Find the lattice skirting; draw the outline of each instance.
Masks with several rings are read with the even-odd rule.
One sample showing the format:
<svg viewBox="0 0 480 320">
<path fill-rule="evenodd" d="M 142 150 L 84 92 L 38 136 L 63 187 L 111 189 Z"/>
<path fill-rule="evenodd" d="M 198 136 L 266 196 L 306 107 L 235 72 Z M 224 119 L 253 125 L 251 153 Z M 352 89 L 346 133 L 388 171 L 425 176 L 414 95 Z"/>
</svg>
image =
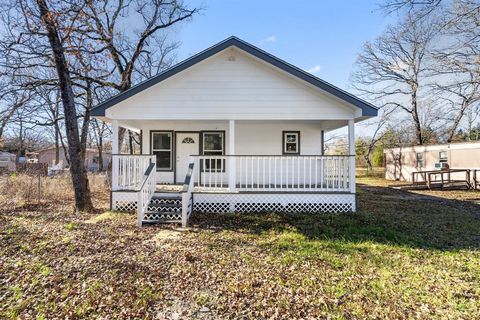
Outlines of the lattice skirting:
<svg viewBox="0 0 480 320">
<path fill-rule="evenodd" d="M 137 196 L 138 198 L 137 192 L 127 192 L 115 191 L 111 193 L 111 208 L 112 210 L 123 211 L 129 212 L 137 209 Z"/>
<path fill-rule="evenodd" d="M 351 212 L 356 210 L 356 198 L 354 194 L 316 194 L 274 193 L 262 194 L 240 193 L 195 193 L 193 196 L 193 212 L 214 213 L 221 213 L 234 212 L 238 213 L 275 212 L 300 213 L 333 212 Z M 136 210 L 137 200 L 137 193 L 133 192 L 112 192 L 112 210 L 123 211 L 130 212 Z M 177 208 L 170 210 L 168 219 L 177 219 L 181 213 Z M 151 219 L 157 218 L 153 211 Z"/>
<path fill-rule="evenodd" d="M 225 213 L 229 212 L 244 213 L 250 212 L 254 213 L 259 212 L 276 212 L 299 213 L 336 212 L 352 212 L 356 210 L 356 199 L 355 194 L 303 194 L 286 193 L 276 194 L 272 193 L 264 194 L 259 194 L 241 193 L 235 194 L 231 193 L 225 194 L 203 193 L 196 193 L 193 198 L 194 206 L 194 212 L 211 213 Z"/>
</svg>

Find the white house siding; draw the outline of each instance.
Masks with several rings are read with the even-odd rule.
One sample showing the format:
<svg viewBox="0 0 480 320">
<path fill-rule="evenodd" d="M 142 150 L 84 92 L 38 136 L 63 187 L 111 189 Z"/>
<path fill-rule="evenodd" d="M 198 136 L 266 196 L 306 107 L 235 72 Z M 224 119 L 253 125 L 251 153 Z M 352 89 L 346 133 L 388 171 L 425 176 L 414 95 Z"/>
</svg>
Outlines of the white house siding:
<svg viewBox="0 0 480 320">
<path fill-rule="evenodd" d="M 297 119 L 348 120 L 360 115 L 360 109 L 349 104 L 325 92 L 289 75 L 275 67 L 260 61 L 244 52 L 230 48 L 195 65 L 117 104 L 106 111 L 107 118 L 120 120 L 149 119 L 238 119 L 249 120 L 286 119 L 290 120 Z"/>
<path fill-rule="evenodd" d="M 282 155 L 282 131 L 300 131 L 300 155 L 320 155 L 322 151 L 321 148 L 322 143 L 321 138 L 322 125 L 320 121 L 235 121 L 235 155 Z M 199 131 L 218 130 L 225 131 L 225 154 L 230 154 L 228 123 L 227 121 L 145 121 L 135 124 L 141 128 L 143 134 L 142 139 L 142 150 L 144 154 L 150 154 L 150 130 L 183 131 Z M 174 178 L 173 172 L 157 172 L 157 177 L 159 182 L 172 183 Z"/>
</svg>

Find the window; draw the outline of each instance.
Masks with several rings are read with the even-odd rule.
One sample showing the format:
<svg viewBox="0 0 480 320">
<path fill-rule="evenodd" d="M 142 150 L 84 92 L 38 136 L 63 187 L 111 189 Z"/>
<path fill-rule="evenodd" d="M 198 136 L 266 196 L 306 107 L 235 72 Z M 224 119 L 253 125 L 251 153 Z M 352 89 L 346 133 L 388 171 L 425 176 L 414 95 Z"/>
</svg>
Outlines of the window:
<svg viewBox="0 0 480 320">
<path fill-rule="evenodd" d="M 448 163 L 448 158 L 447 151 L 440 151 L 439 154 L 439 162 L 442 163 Z"/>
<path fill-rule="evenodd" d="M 182 141 L 182 144 L 194 144 L 195 142 L 193 138 L 189 137 L 185 137 Z"/>
<path fill-rule="evenodd" d="M 152 145 L 151 146 L 152 154 L 156 155 L 156 162 L 157 170 L 162 171 L 166 171 L 173 170 L 172 163 L 172 145 L 173 147 L 172 138 L 172 132 L 152 132 L 151 137 L 151 141 Z"/>
<path fill-rule="evenodd" d="M 423 152 L 417 152 L 416 155 L 416 166 L 417 168 L 421 168 L 424 167 L 424 156 Z"/>
<path fill-rule="evenodd" d="M 300 132 L 298 131 L 293 131 L 289 132 L 285 131 L 283 133 L 283 154 L 300 154 Z"/>
<path fill-rule="evenodd" d="M 202 154 L 215 156 L 224 155 L 224 132 L 203 132 L 202 137 Z M 205 159 L 205 171 L 213 171 L 220 172 L 225 170 L 225 161 L 221 159 Z"/>
</svg>

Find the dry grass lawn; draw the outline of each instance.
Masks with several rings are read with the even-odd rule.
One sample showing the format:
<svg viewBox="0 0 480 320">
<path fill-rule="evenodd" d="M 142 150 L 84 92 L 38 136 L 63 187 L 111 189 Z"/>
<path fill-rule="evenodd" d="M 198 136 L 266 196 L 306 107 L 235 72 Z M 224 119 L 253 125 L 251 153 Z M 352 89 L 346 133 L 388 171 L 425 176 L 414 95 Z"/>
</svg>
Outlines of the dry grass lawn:
<svg viewBox="0 0 480 320">
<path fill-rule="evenodd" d="M 453 192 L 409 192 L 390 189 L 385 181 L 378 178 L 359 178 L 359 212 L 350 214 L 290 215 L 268 214 L 233 215 L 194 215 L 191 230 L 180 230 L 172 226 L 148 226 L 140 229 L 135 226 L 135 217 L 131 214 L 107 212 L 108 194 L 100 183 L 92 187 L 98 212 L 92 213 L 71 213 L 71 191 L 66 181 L 51 180 L 51 190 L 46 187 L 40 203 L 28 189 L 29 177 L 2 177 L 0 184 L 0 318 L 13 319 L 95 318 L 200 319 L 277 318 L 281 319 L 318 318 L 347 319 L 363 318 L 472 319 L 480 317 L 480 192 L 457 191 Z"/>
</svg>

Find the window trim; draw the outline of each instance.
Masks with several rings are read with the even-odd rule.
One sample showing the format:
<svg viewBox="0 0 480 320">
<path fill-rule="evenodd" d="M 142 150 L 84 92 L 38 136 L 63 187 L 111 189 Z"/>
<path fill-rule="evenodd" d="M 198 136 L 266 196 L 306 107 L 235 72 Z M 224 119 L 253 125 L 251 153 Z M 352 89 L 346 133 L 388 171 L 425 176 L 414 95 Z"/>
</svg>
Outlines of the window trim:
<svg viewBox="0 0 480 320">
<path fill-rule="evenodd" d="M 424 152 L 416 152 L 416 168 L 423 168 L 424 166 Z M 421 166 L 419 166 L 419 157 L 417 156 L 421 155 Z"/>
<path fill-rule="evenodd" d="M 444 150 L 440 150 L 438 154 L 438 162 L 441 163 L 448 163 L 449 158 L 448 155 L 448 151 Z M 445 157 L 446 158 L 442 159 L 441 154 L 444 153 L 445 153 Z"/>
<path fill-rule="evenodd" d="M 170 134 L 171 138 L 170 147 L 170 167 L 171 168 L 167 169 L 158 168 L 158 166 L 156 166 L 156 171 L 159 172 L 171 172 L 175 170 L 174 155 L 175 157 L 175 135 L 173 130 L 150 130 L 150 154 L 153 155 L 153 135 L 156 133 L 166 133 Z M 166 151 L 168 150 L 159 149 L 154 150 L 157 151 Z"/>
<path fill-rule="evenodd" d="M 282 154 L 285 155 L 300 155 L 300 153 L 301 147 L 300 149 L 301 143 L 301 132 L 299 131 L 295 131 L 287 130 L 289 131 L 284 130 L 283 132 L 282 130 Z M 286 135 L 289 134 L 296 134 L 297 136 L 297 143 L 296 141 L 297 147 L 297 151 L 295 152 L 287 152 L 286 149 Z"/>
<path fill-rule="evenodd" d="M 204 144 L 204 140 L 205 134 L 214 133 L 218 133 L 222 134 L 222 151 L 221 149 L 222 154 L 220 155 L 225 155 L 226 150 L 225 131 L 223 130 L 206 130 L 200 132 L 200 139 L 201 137 L 200 144 L 200 151 L 201 155 L 205 155 Z"/>
<path fill-rule="evenodd" d="M 221 133 L 223 138 L 222 139 L 222 148 L 220 156 L 224 156 L 226 153 L 226 131 L 224 130 L 206 130 L 200 132 L 200 144 L 199 146 L 200 150 L 200 155 L 205 155 L 204 144 L 204 136 L 205 134 L 214 133 Z M 223 165 L 222 164 L 223 170 L 221 171 L 218 170 L 214 172 L 225 172 L 226 168 L 226 167 L 225 159 Z M 201 165 L 201 169 L 203 172 L 203 165 Z"/>
</svg>

